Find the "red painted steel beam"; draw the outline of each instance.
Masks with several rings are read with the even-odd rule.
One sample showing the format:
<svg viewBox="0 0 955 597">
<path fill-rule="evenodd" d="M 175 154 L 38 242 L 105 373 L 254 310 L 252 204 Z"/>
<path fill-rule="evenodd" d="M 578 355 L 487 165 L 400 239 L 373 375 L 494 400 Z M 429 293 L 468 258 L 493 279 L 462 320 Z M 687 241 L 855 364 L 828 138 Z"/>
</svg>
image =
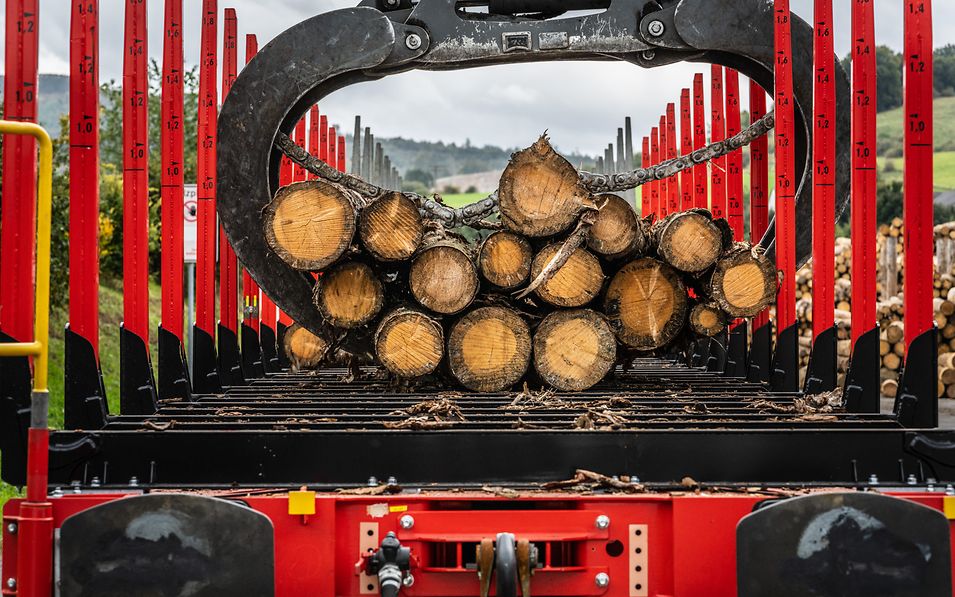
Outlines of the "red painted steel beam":
<svg viewBox="0 0 955 597">
<path fill-rule="evenodd" d="M 851 331 L 853 346 L 863 334 L 875 328 L 877 324 L 876 301 L 876 197 L 877 175 L 876 146 L 877 76 L 874 18 L 874 8 L 871 0 L 853 0 L 852 9 L 852 164 L 851 229 L 852 242 L 851 269 L 852 292 Z"/>
<path fill-rule="evenodd" d="M 726 166 L 725 178 L 726 184 L 726 194 L 727 218 L 736 240 L 745 238 L 743 176 L 743 149 L 741 148 L 726 156 L 725 162 Z M 741 129 L 741 116 L 739 74 L 735 69 L 727 68 L 725 72 L 725 114 L 726 136 L 730 137 L 739 133 Z"/>
<path fill-rule="evenodd" d="M 258 333 L 260 322 L 260 289 L 258 285 L 248 272 L 244 268 L 242 272 L 244 304 L 243 322 Z M 258 48 L 257 39 L 254 34 L 246 34 L 245 58 L 246 64 L 256 55 Z M 264 313 L 266 306 L 266 301 L 271 302 L 264 294 L 261 300 L 261 309 Z M 273 322 L 270 326 L 274 328 L 274 302 L 271 306 L 273 317 Z"/>
<path fill-rule="evenodd" d="M 293 134 L 293 139 L 296 145 L 306 152 L 308 133 L 308 124 L 305 115 L 296 124 Z M 303 166 L 293 162 L 293 180 L 297 182 L 307 180 L 307 172 Z"/>
<path fill-rule="evenodd" d="M 94 354 L 98 355 L 99 323 L 98 305 L 99 279 L 99 145 L 98 0 L 72 0 L 70 43 L 70 128 L 69 279 L 69 328 L 91 344 Z"/>
<path fill-rule="evenodd" d="M 795 175 L 794 118 L 792 75 L 791 21 L 789 0 L 774 0 L 775 28 L 775 110 L 776 118 L 775 137 L 776 159 L 776 252 L 779 275 L 779 287 L 777 299 L 777 334 L 781 334 L 796 323 L 795 305 L 796 301 L 795 274 L 796 270 L 795 213 L 796 180 Z"/>
<path fill-rule="evenodd" d="M 126 0 L 123 75 L 123 217 L 124 327 L 141 338 L 148 348 L 149 340 L 148 308 L 149 304 L 148 285 L 148 143 L 147 16 L 145 0 Z"/>
<path fill-rule="evenodd" d="M 647 217 L 652 213 L 651 202 L 651 189 L 653 182 L 640 187 L 641 197 L 641 217 Z M 647 168 L 651 165 L 650 160 L 650 137 L 645 136 L 642 141 L 641 164 L 641 168 Z"/>
<path fill-rule="evenodd" d="M 337 162 L 337 169 L 341 172 L 346 172 L 346 138 L 342 135 L 338 135 L 338 142 L 337 153 L 338 157 Z"/>
<path fill-rule="evenodd" d="M 667 159 L 669 143 L 668 136 L 668 125 L 665 112 L 660 118 L 658 127 L 659 135 L 659 154 L 655 165 Z M 658 182 L 659 188 L 658 214 L 661 218 L 667 216 L 670 212 L 670 198 L 669 179 L 663 178 Z"/>
<path fill-rule="evenodd" d="M 676 109 L 674 103 L 668 103 L 666 111 L 667 143 L 666 159 L 675 159 L 677 156 L 677 139 L 676 116 Z M 668 178 L 668 213 L 676 213 L 680 211 L 680 198 L 681 194 L 679 177 L 673 176 Z"/>
<path fill-rule="evenodd" d="M 334 168 L 337 166 L 337 130 L 333 127 L 329 127 L 327 130 L 327 140 L 328 146 L 326 160 L 328 164 Z"/>
<path fill-rule="evenodd" d="M 309 128 L 308 151 L 310 154 L 317 157 L 320 153 L 319 147 L 320 139 L 319 123 L 320 119 L 319 105 L 315 105 L 311 107 L 309 117 Z M 308 176 L 308 180 L 316 179 L 317 175 L 309 171 Z"/>
<path fill-rule="evenodd" d="M 36 208 L 36 146 L 33 137 L 22 135 L 5 135 L 3 140 L 2 215 L 2 233 L 0 237 L 0 330 L 17 341 L 33 341 L 34 329 L 35 230 Z M 37 113 L 39 0 L 6 0 L 5 69 L 3 103 L 5 119 L 36 123 Z"/>
<path fill-rule="evenodd" d="M 319 126 L 320 132 L 319 155 L 318 154 L 319 159 L 327 163 L 328 163 L 328 129 L 329 129 L 327 116 L 323 114 L 320 117 L 320 122 Z"/>
<path fill-rule="evenodd" d="M 218 62 L 217 47 L 217 0 L 203 0 L 202 10 L 199 90 L 197 174 L 198 219 L 197 224 L 197 268 L 196 325 L 215 339 L 216 332 L 215 283 L 217 227 L 216 204 L 216 127 L 218 96 L 216 79 Z"/>
<path fill-rule="evenodd" d="M 689 155 L 693 150 L 692 110 L 691 105 L 690 92 L 690 88 L 684 88 L 681 94 L 681 122 L 680 126 L 681 140 L 681 155 Z M 684 211 L 693 208 L 694 192 L 694 173 L 693 169 L 687 169 L 681 175 L 681 210 Z"/>
<path fill-rule="evenodd" d="M 702 149 L 706 144 L 706 130 L 704 84 L 702 73 L 698 73 L 694 76 L 693 87 L 693 150 Z M 706 164 L 699 164 L 693 168 L 694 190 L 693 201 L 694 207 L 705 209 L 709 208 L 708 195 L 708 174 Z"/>
<path fill-rule="evenodd" d="M 219 228 L 219 287 L 220 321 L 230 331 L 237 332 L 238 318 L 238 265 L 235 253 L 228 241 L 223 228 L 220 223 Z M 235 9 L 226 7 L 224 14 L 222 69 L 222 100 L 226 98 L 237 76 L 238 70 L 237 48 L 238 44 L 237 17 Z"/>
<path fill-rule="evenodd" d="M 768 227 L 769 177 L 768 150 L 768 137 L 764 135 L 755 140 L 750 146 L 750 242 L 756 244 L 761 240 Z M 754 122 L 767 114 L 766 92 L 756 81 L 750 81 L 750 121 Z M 768 323 L 768 310 L 764 310 L 754 318 L 754 329 L 758 329 Z"/>
<path fill-rule="evenodd" d="M 182 343 L 183 337 L 183 271 L 184 249 L 183 245 L 184 227 L 183 213 L 184 155 L 184 84 L 182 75 L 184 66 L 182 28 L 182 0 L 165 0 L 164 21 L 161 112 L 161 258 L 162 328 L 174 334 Z"/>
<path fill-rule="evenodd" d="M 718 65 L 712 65 L 711 70 L 711 142 L 715 143 L 724 140 L 726 135 L 725 127 L 723 81 L 723 68 Z M 710 208 L 715 218 L 723 218 L 727 217 L 726 196 L 726 182 L 725 178 L 726 158 L 721 157 L 710 161 L 710 183 L 711 193 Z"/>
<path fill-rule="evenodd" d="M 933 122 L 933 76 L 932 15 L 931 0 L 905 0 L 904 5 L 904 112 L 905 117 L 904 140 L 904 204 L 905 288 L 904 297 L 905 319 L 905 343 L 908 351 L 916 337 L 934 328 L 933 297 L 933 248 L 934 244 L 933 221 L 933 157 L 934 145 Z"/>
<path fill-rule="evenodd" d="M 650 202 L 651 212 L 656 218 L 660 217 L 661 213 L 660 209 L 661 185 L 659 181 L 650 182 Z M 660 163 L 660 141 L 659 128 L 654 126 L 651 130 L 650 142 L 651 146 L 650 153 L 650 166 Z"/>
</svg>

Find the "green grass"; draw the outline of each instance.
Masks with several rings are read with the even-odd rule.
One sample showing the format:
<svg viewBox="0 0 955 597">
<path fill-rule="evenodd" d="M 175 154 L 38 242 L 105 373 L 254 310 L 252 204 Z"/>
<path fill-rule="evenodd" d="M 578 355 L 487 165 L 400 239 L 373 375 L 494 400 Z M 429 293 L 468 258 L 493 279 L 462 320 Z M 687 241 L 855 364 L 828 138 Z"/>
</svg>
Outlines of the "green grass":
<svg viewBox="0 0 955 597">
<path fill-rule="evenodd" d="M 455 208 L 461 207 L 485 198 L 488 195 L 480 193 L 465 193 L 461 194 L 441 195 L 445 204 L 450 207 Z"/>
<path fill-rule="evenodd" d="M 902 156 L 904 124 L 902 107 L 887 111 L 877 114 L 877 125 L 878 155 L 897 157 Z M 948 97 L 934 99 L 934 138 L 936 151 L 948 152 L 955 151 L 955 97 Z"/>
<path fill-rule="evenodd" d="M 941 151 L 934 154 L 934 188 L 936 192 L 955 190 L 955 151 Z M 880 157 L 878 161 L 879 172 L 878 176 L 881 181 L 903 181 L 903 159 Z M 886 170 L 888 164 L 892 165 Z"/>
</svg>

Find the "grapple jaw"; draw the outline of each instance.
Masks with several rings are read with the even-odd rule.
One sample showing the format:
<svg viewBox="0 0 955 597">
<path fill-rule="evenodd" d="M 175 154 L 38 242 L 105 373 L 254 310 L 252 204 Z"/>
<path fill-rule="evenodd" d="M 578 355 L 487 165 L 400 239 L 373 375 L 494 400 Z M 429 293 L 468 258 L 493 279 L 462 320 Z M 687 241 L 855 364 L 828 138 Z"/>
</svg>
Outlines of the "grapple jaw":
<svg viewBox="0 0 955 597">
<path fill-rule="evenodd" d="M 284 263 L 268 246 L 257 217 L 277 189 L 280 153 L 274 144 L 279 133 L 289 134 L 310 106 L 337 89 L 412 69 L 449 70 L 507 63 L 565 60 L 621 60 L 649 69 L 682 61 L 714 63 L 734 68 L 769 90 L 773 89 L 774 37 L 772 0 L 442 0 L 366 0 L 359 7 L 328 12 L 299 23 L 272 40 L 241 72 L 221 109 L 218 126 L 218 210 L 228 237 L 245 267 L 282 309 L 307 328 L 318 331 L 323 321 L 311 304 L 312 279 Z M 801 265 L 812 255 L 811 135 L 813 78 L 813 29 L 794 14 L 792 19 L 797 171 L 797 259 Z M 837 92 L 837 209 L 834 218 L 841 214 L 849 200 L 850 131 L 848 79 L 838 60 L 834 60 Z M 775 230 L 773 221 L 761 244 L 773 255 Z"/>
</svg>

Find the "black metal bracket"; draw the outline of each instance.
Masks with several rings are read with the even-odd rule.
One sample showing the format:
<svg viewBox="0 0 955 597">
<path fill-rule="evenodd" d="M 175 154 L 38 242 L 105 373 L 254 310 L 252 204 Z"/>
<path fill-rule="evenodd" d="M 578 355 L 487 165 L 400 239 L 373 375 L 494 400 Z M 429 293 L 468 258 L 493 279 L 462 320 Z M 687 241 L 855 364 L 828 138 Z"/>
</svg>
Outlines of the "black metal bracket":
<svg viewBox="0 0 955 597">
<path fill-rule="evenodd" d="M 101 369 L 94 348 L 88 339 L 76 333 L 67 324 L 65 333 L 64 410 L 64 424 L 67 429 L 99 429 L 106 425 L 108 417 L 108 407 Z"/>
<path fill-rule="evenodd" d="M 265 369 L 266 373 L 277 373 L 281 370 L 277 353 L 277 336 L 275 330 L 264 324 L 260 324 L 260 337 L 262 356 L 262 362 Z"/>
<path fill-rule="evenodd" d="M 752 330 L 752 344 L 749 354 L 748 372 L 747 377 L 749 382 L 769 384 L 770 380 L 770 372 L 772 364 L 772 341 L 773 325 L 768 320 L 765 324 Z"/>
<path fill-rule="evenodd" d="M 747 323 L 743 320 L 729 331 L 729 338 L 726 362 L 724 373 L 727 377 L 747 378 Z"/>
<path fill-rule="evenodd" d="M 240 328 L 241 346 L 241 356 L 243 376 L 247 379 L 255 379 L 265 377 L 265 372 L 263 352 L 259 342 L 259 335 L 253 328 L 243 323 Z"/>
<path fill-rule="evenodd" d="M 148 348 L 144 340 L 138 335 L 128 330 L 121 323 L 120 330 L 120 362 L 121 366 L 120 385 L 120 413 L 124 415 L 136 415 L 153 414 L 158 410 L 158 398 L 152 366 Z"/>
<path fill-rule="evenodd" d="M 217 366 L 215 340 L 205 330 L 194 324 L 193 339 L 193 390 L 197 393 L 221 393 L 223 388 Z"/>
<path fill-rule="evenodd" d="M 687 365 L 694 368 L 698 368 L 705 367 L 708 363 L 710 339 L 701 337 L 693 341 L 688 352 Z"/>
<path fill-rule="evenodd" d="M 160 325 L 158 329 L 158 348 L 159 356 L 158 371 L 159 383 L 158 388 L 160 400 L 177 399 L 192 401 L 191 381 L 183 345 L 178 336 Z"/>
<path fill-rule="evenodd" d="M 858 338 L 853 349 L 843 388 L 843 399 L 849 412 L 858 413 L 879 413 L 881 409 L 880 402 L 881 391 L 880 384 L 879 327 L 876 326 L 863 334 Z M 933 378 L 937 374 L 933 372 Z"/>
<path fill-rule="evenodd" d="M 807 394 L 817 394 L 835 389 L 837 384 L 837 328 L 834 326 L 821 332 L 816 338 L 812 346 L 811 353 L 803 390 Z"/>
<path fill-rule="evenodd" d="M 894 412 L 900 423 L 907 427 L 926 428 L 938 428 L 938 407 L 937 374 L 938 352 L 937 328 L 933 328 L 921 334 L 914 339 L 907 350 L 894 407 Z"/>
<path fill-rule="evenodd" d="M 792 325 L 781 331 L 777 340 L 776 349 L 773 355 L 773 361 L 770 385 L 774 391 L 785 392 L 799 392 L 798 380 L 799 376 L 798 357 L 798 335 L 797 324 Z"/>
<path fill-rule="evenodd" d="M 726 331 L 709 339 L 708 354 L 706 361 L 706 367 L 708 371 L 721 373 L 725 371 L 727 359 L 726 345 L 728 341 Z"/>
<path fill-rule="evenodd" d="M 247 384 L 242 369 L 237 335 L 231 329 L 219 322 L 218 327 L 218 343 L 217 347 L 218 367 L 221 382 L 226 386 L 239 386 Z"/>
<path fill-rule="evenodd" d="M 285 335 L 289 327 L 279 321 L 277 324 L 277 361 L 280 369 L 291 369 L 291 363 L 288 355 L 285 349 Z"/>
</svg>

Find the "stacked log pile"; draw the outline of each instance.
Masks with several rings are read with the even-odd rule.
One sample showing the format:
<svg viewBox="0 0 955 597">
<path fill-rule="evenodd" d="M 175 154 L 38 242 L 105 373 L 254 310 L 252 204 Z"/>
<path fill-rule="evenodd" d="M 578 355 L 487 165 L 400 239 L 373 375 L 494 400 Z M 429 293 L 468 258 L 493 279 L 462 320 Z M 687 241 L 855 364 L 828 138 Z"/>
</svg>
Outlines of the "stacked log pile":
<svg viewBox="0 0 955 597">
<path fill-rule="evenodd" d="M 685 350 L 693 341 L 719 333 L 730 319 L 752 317 L 767 307 L 776 295 L 773 263 L 747 243 L 735 242 L 728 224 L 704 210 L 689 210 L 658 221 L 640 219 L 625 200 L 614 194 L 593 194 L 581 181 L 581 175 L 542 138 L 531 147 L 514 154 L 501 179 L 497 199 L 499 220 L 471 224 L 482 233 L 463 235 L 431 217 L 422 197 L 394 192 L 370 197 L 323 179 L 294 183 L 279 190 L 262 216 L 265 235 L 275 253 L 288 264 L 305 272 L 317 272 L 313 303 L 325 322 L 322 329 L 292 328 L 285 343 L 297 367 L 374 362 L 401 380 L 437 375 L 476 392 L 499 392 L 522 382 L 544 383 L 563 391 L 582 391 L 600 382 L 619 363 L 636 354 Z"/>
</svg>

